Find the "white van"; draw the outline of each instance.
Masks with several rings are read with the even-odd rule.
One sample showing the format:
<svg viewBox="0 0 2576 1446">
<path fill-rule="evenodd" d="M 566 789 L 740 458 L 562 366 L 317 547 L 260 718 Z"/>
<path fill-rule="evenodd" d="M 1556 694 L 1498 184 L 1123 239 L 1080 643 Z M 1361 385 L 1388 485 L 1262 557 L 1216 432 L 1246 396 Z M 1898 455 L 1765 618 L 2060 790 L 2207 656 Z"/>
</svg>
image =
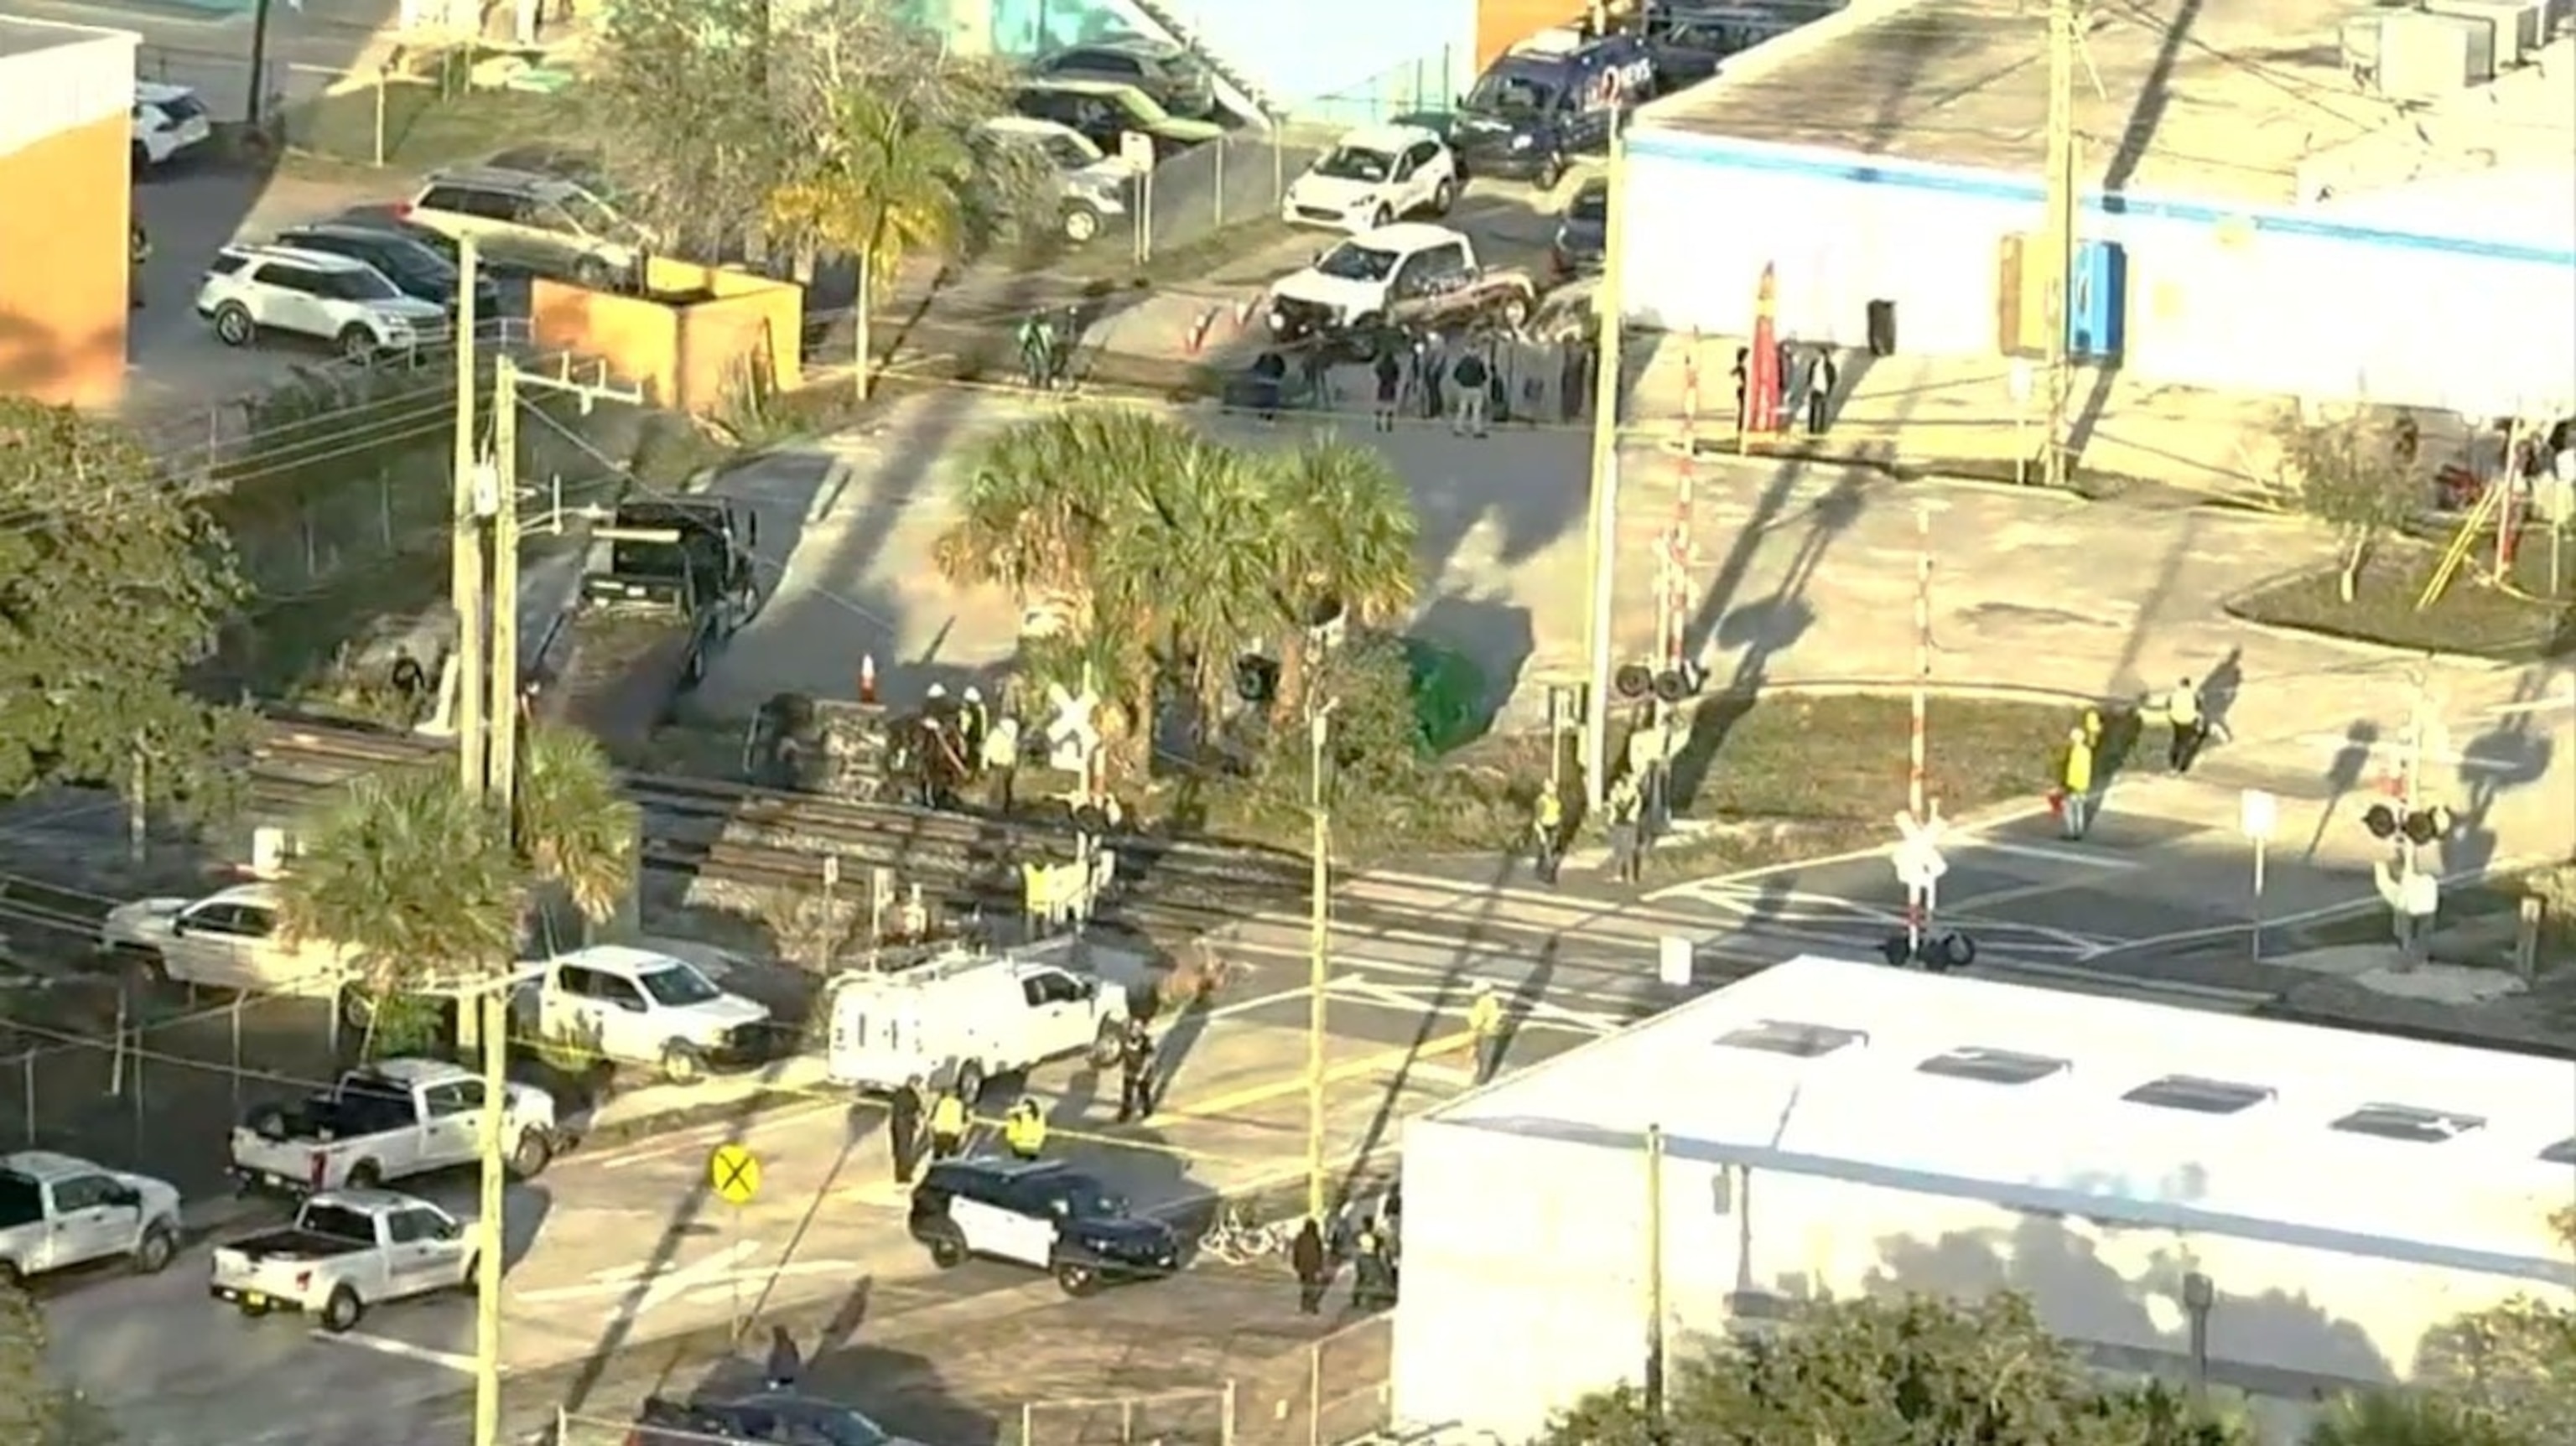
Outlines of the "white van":
<svg viewBox="0 0 2576 1446">
<path fill-rule="evenodd" d="M 1143 980 L 1142 960 L 1113 951 L 1092 951 L 1077 962 L 1078 940 L 1062 938 L 997 953 L 957 948 L 906 969 L 844 972 L 826 986 L 827 1068 L 831 1080 L 869 1090 L 891 1091 L 909 1079 L 952 1081 L 970 1101 L 979 1096 L 985 1080 L 1063 1055 L 1083 1053 L 1095 1068 L 1114 1063 L 1129 1010 L 1129 985 Z"/>
</svg>

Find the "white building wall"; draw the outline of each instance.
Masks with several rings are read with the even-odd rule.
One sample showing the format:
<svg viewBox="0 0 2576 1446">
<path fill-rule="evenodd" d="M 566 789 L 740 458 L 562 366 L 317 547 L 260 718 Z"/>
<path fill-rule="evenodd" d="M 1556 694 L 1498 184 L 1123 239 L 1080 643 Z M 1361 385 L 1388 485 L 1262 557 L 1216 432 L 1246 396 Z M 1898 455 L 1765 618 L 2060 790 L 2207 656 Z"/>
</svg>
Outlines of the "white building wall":
<svg viewBox="0 0 2576 1446">
<path fill-rule="evenodd" d="M 68 130 L 132 110 L 134 102 L 135 57 L 140 38 L 132 33 L 2 16 L 0 24 L 18 28 L 33 40 L 50 42 L 11 53 L 0 53 L 0 155 L 9 154 Z"/>
<path fill-rule="evenodd" d="M 2210 1277 L 2216 1292 L 2209 1339 L 2216 1378 L 2299 1402 L 2312 1386 L 2405 1380 L 2427 1335 L 2460 1315 L 2546 1285 L 2466 1270 L 2382 1261 L 2335 1250 L 2168 1229 L 2117 1227 L 1915 1190 L 1714 1163 L 1675 1140 L 1664 1163 L 1661 1220 L 1667 1330 L 1678 1354 L 1783 1301 L 1923 1290 L 1974 1300 L 2002 1288 L 2027 1293 L 2050 1331 L 2131 1365 L 2184 1360 L 2190 1343 L 2182 1280 L 2191 1271 Z M 1547 1122 L 1451 1123 L 1426 1118 L 1408 1124 L 1404 1164 L 1407 1218 L 1404 1290 L 1395 1325 L 1393 1404 L 1398 1422 L 1526 1439 L 1584 1394 L 1642 1378 L 1648 1338 L 1646 1171 L 1642 1151 L 1546 1138 Z"/>
<path fill-rule="evenodd" d="M 2492 240 L 2472 226 L 2449 236 L 2403 220 L 2346 221 L 2329 214 L 2126 196 L 2090 200 L 2082 234 L 2127 248 L 2126 371 L 2146 381 L 2344 401 L 2368 400 L 2490 415 L 2576 406 L 2576 245 Z M 2036 181 L 1995 173 L 1744 142 L 1680 131 L 1641 130 L 1630 142 L 1626 312 L 1643 325 L 1742 336 L 1751 330 L 1759 275 L 1767 263 L 1778 271 L 1777 323 L 1782 336 L 1861 346 L 1870 299 L 1894 300 L 1901 353 L 1991 358 L 1999 349 L 2004 238 L 2041 229 L 2043 196 Z"/>
</svg>

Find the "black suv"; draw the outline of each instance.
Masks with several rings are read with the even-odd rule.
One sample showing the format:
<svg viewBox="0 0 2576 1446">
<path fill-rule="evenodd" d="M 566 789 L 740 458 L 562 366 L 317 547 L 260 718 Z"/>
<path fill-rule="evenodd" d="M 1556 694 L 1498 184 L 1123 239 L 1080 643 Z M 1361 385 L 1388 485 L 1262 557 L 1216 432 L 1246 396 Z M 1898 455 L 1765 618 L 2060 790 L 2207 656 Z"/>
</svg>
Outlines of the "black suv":
<svg viewBox="0 0 2576 1446">
<path fill-rule="evenodd" d="M 1180 1244 L 1169 1225 L 1134 1213 L 1095 1179 L 1058 1161 L 1020 1161 L 978 1157 L 934 1164 L 912 1195 L 909 1232 L 927 1247 L 935 1264 L 947 1269 L 979 1254 L 1048 1271 L 1068 1295 L 1085 1297 L 1110 1281 L 1161 1277 L 1178 1269 Z"/>
<path fill-rule="evenodd" d="M 1210 119 L 1216 107 L 1213 82 L 1205 67 L 1183 48 L 1136 37 L 1119 37 L 1057 51 L 1036 60 L 1030 72 L 1041 78 L 1108 82 L 1136 87 L 1176 117 L 1191 119 Z"/>
<path fill-rule="evenodd" d="M 415 237 L 389 229 L 344 221 L 309 224 L 280 233 L 275 244 L 350 258 L 371 265 L 405 295 L 446 306 L 452 315 L 457 309 L 460 271 L 444 254 Z M 487 277 L 478 277 L 475 297 L 478 322 L 488 322 L 499 314 L 500 296 L 496 282 Z"/>
</svg>

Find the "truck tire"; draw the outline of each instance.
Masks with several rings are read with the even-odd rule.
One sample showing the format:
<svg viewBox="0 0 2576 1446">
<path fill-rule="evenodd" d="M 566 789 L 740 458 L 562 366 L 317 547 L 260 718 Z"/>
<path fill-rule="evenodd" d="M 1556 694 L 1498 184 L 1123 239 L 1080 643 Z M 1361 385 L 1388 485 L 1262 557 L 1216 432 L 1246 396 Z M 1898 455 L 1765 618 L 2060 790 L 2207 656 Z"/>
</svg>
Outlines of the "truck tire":
<svg viewBox="0 0 2576 1446">
<path fill-rule="evenodd" d="M 960 1099 L 970 1113 L 980 1105 L 988 1078 L 981 1063 L 967 1060 L 958 1067 L 955 1082 Z"/>
<path fill-rule="evenodd" d="M 660 1071 L 665 1082 L 680 1085 L 694 1084 L 704 1076 L 704 1065 L 700 1053 L 695 1046 L 685 1042 L 675 1041 L 665 1046 L 660 1061 Z"/>
<path fill-rule="evenodd" d="M 344 1178 L 344 1188 L 355 1190 L 371 1190 L 380 1188 L 383 1183 L 382 1170 L 376 1161 L 362 1160 L 351 1166 Z"/>
<path fill-rule="evenodd" d="M 254 1320 L 263 1318 L 271 1312 L 272 1307 L 264 1302 L 256 1302 L 246 1299 L 237 1302 L 237 1309 L 244 1318 Z"/>
<path fill-rule="evenodd" d="M 1516 291 L 1507 296 L 1499 308 L 1501 318 L 1507 326 L 1516 329 L 1527 323 L 1530 313 L 1530 302 L 1528 297 Z"/>
<path fill-rule="evenodd" d="M 1097 1294 L 1103 1283 L 1100 1273 L 1091 1266 L 1077 1261 L 1063 1260 L 1055 1265 L 1052 1272 L 1059 1287 L 1066 1296 L 1078 1299 Z"/>
<path fill-rule="evenodd" d="M 21 1270 L 16 1261 L 7 1259 L 0 1259 L 0 1287 L 17 1288 L 21 1286 L 24 1278 Z"/>
<path fill-rule="evenodd" d="M 1099 1025 L 1094 1039 L 1087 1053 L 1087 1062 L 1093 1069 L 1104 1070 L 1117 1063 L 1122 1050 L 1123 1032 L 1116 1018 L 1104 1018 Z"/>
<path fill-rule="evenodd" d="M 523 1180 L 531 1179 L 542 1173 L 551 1161 L 553 1151 L 551 1142 L 543 1131 L 532 1129 L 521 1132 L 506 1162 L 508 1172 L 512 1178 Z"/>
<path fill-rule="evenodd" d="M 114 960 L 122 969 L 135 975 L 141 983 L 147 986 L 161 986 L 170 983 L 165 957 L 156 949 L 144 945 L 119 944 L 112 951 Z"/>
<path fill-rule="evenodd" d="M 145 1228 L 131 1256 L 131 1264 L 135 1273 L 147 1275 L 157 1274 L 169 1265 L 177 1252 L 178 1243 L 175 1231 L 166 1222 L 155 1222 Z"/>
<path fill-rule="evenodd" d="M 321 1328 L 330 1334 L 344 1334 L 356 1327 L 364 1317 L 366 1308 L 364 1303 L 350 1286 L 343 1284 L 334 1288 L 324 1302 L 319 1317 Z"/>
<path fill-rule="evenodd" d="M 952 1234 L 943 1233 L 933 1236 L 926 1242 L 931 1260 L 936 1267 L 944 1270 L 958 1267 L 966 1261 L 968 1253 L 962 1240 Z"/>
</svg>

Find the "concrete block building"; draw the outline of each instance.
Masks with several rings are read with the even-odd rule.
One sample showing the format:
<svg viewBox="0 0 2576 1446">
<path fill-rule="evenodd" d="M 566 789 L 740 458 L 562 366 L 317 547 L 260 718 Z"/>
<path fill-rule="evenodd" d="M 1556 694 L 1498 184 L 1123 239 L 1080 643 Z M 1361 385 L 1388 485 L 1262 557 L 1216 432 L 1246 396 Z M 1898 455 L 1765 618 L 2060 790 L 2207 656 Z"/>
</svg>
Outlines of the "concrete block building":
<svg viewBox="0 0 2576 1446">
<path fill-rule="evenodd" d="M 125 32 L 0 16 L 0 194 L 11 199 L 0 207 L 0 392 L 84 405 L 113 403 L 122 393 L 127 357 L 131 120 L 138 36 Z"/>
</svg>

